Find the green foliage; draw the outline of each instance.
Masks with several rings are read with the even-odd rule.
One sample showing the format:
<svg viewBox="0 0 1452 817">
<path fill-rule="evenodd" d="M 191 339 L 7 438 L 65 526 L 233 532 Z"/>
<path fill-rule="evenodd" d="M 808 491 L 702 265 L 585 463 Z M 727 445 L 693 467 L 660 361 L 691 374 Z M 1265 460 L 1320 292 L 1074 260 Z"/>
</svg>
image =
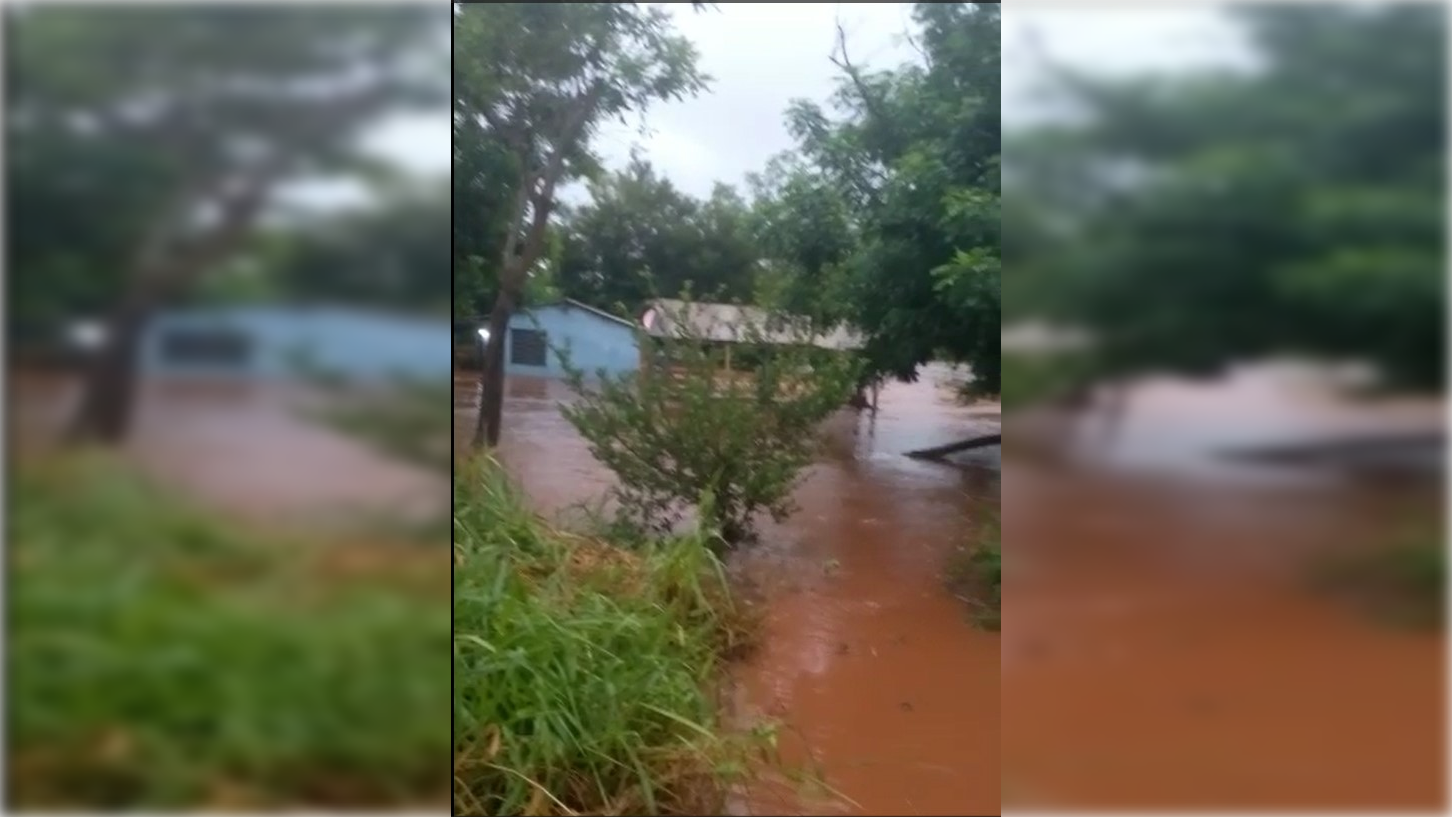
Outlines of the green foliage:
<svg viewBox="0 0 1452 817">
<path fill-rule="evenodd" d="M 498 256 L 511 217 L 512 189 L 518 172 L 501 140 L 494 138 L 477 117 L 455 115 L 452 126 L 452 254 L 454 313 L 458 318 L 472 318 L 486 313 L 498 294 Z"/>
<path fill-rule="evenodd" d="M 178 296 L 202 274 L 224 268 L 244 240 L 272 191 L 284 181 L 319 175 L 371 175 L 376 168 L 359 153 L 356 134 L 385 113 L 444 102 L 443 68 L 430 75 L 419 60 L 444 53 L 445 20 L 440 9 L 390 7 L 150 6 L 133 8 L 29 7 L 5 10 L 9 36 L 6 138 L 11 197 L 15 305 L 29 334 L 49 334 L 61 320 L 109 311 L 144 268 L 150 286 Z M 217 216 L 206 228 L 198 229 L 197 212 Z M 372 69 L 360 82 L 359 65 Z"/>
<path fill-rule="evenodd" d="M 553 530 L 532 514 L 496 463 L 486 460 L 465 466 L 455 483 L 454 656 L 454 809 L 457 814 L 721 814 L 726 787 L 746 770 L 747 750 L 759 748 L 759 741 L 723 736 L 715 693 L 723 657 L 741 645 L 743 616 L 731 600 L 722 569 L 698 534 L 627 552 L 602 542 Z"/>
<path fill-rule="evenodd" d="M 564 251 L 559 278 L 560 289 L 571 297 L 607 310 L 636 315 L 655 294 L 672 298 L 688 290 L 709 294 L 714 299 L 736 303 L 750 298 L 759 253 L 749 230 L 750 211 L 730 187 L 718 185 L 710 199 L 701 202 L 677 190 L 669 180 L 659 177 L 647 162 L 637 156 L 623 172 L 603 174 L 589 186 L 591 202 L 571 211 L 563 224 Z"/>
<path fill-rule="evenodd" d="M 477 292 L 497 291 L 502 282 L 514 290 L 523 282 L 505 280 L 516 273 L 499 267 L 510 237 L 525 237 L 508 263 L 523 258 L 522 276 L 530 272 L 560 184 L 599 173 L 599 159 L 591 152 L 590 140 L 603 122 L 644 110 L 651 102 L 684 98 L 702 89 L 707 79 L 697 70 L 694 46 L 674 32 L 667 9 L 633 3 L 497 3 L 453 5 L 454 83 L 455 199 L 470 222 L 461 226 L 470 236 L 455 251 L 456 260 L 476 261 L 485 277 Z"/>
<path fill-rule="evenodd" d="M 279 245 L 266 270 L 279 296 L 311 302 L 339 302 L 369 307 L 441 315 L 448 314 L 454 293 L 453 260 L 448 249 L 450 240 L 449 202 L 441 181 L 430 180 L 415 186 L 379 190 L 379 201 L 370 207 L 299 226 L 273 237 Z"/>
<path fill-rule="evenodd" d="M 996 631 L 1001 627 L 1001 525 L 999 519 L 994 519 L 976 529 L 970 541 L 959 547 L 951 557 L 947 572 L 948 584 L 957 597 L 968 605 L 971 621 L 985 629 Z"/>
<path fill-rule="evenodd" d="M 440 796 L 439 769 L 448 748 L 441 707 L 450 682 L 444 668 L 451 620 L 441 597 L 445 564 L 414 581 L 401 569 L 384 576 L 340 573 L 326 564 L 345 555 L 332 548 L 257 540 L 168 498 L 107 461 L 76 460 L 23 467 L 15 477 L 9 522 L 10 794 L 17 806 L 90 810 L 420 804 Z"/>
<path fill-rule="evenodd" d="M 15 336 L 22 344 L 55 342 L 58 327 L 79 315 L 95 316 L 117 302 L 126 285 L 126 268 L 116 260 L 126 258 L 145 223 L 145 214 L 156 205 L 156 188 L 170 178 L 169 170 L 157 167 L 156 156 L 136 146 L 88 139 L 62 132 L 35 136 L 25 134 L 7 117 L 7 148 L 5 156 L 8 201 L 10 308 Z"/>
<path fill-rule="evenodd" d="M 853 254 L 857 238 L 846 199 L 833 185 L 832 180 L 790 155 L 775 157 L 764 171 L 748 178 L 753 192 L 752 226 L 767 266 L 758 273 L 759 301 L 795 314 L 807 315 L 828 325 L 854 318 L 844 262 Z"/>
<path fill-rule="evenodd" d="M 1015 200 L 1024 204 L 1013 217 L 1028 285 L 1016 290 L 1014 313 L 1043 315 L 1084 328 L 1096 337 L 1105 377 L 1156 371 L 1213 375 L 1229 363 L 1284 353 L 1372 361 L 1399 387 L 1439 389 L 1444 377 L 1445 10 L 1428 4 L 1381 7 L 1247 8 L 1230 15 L 1245 33 L 1259 65 L 1253 70 L 1193 72 L 1154 79 L 1111 80 L 1064 74 L 1065 93 L 1084 116 L 1073 123 L 1010 137 Z"/>
<path fill-rule="evenodd" d="M 1349 598 L 1375 616 L 1393 623 L 1424 629 L 1439 630 L 1445 626 L 1445 603 L 1447 588 L 1447 553 L 1443 535 L 1431 526 L 1426 527 L 1380 547 L 1369 547 L 1363 551 L 1325 560 L 1315 566 L 1313 580 L 1324 589 Z"/>
<path fill-rule="evenodd" d="M 870 335 L 866 352 L 869 374 L 913 378 L 918 365 L 942 354 L 971 365 L 982 392 L 997 393 L 1000 330 L 1000 7 L 996 3 L 915 4 L 915 32 L 924 64 L 873 73 L 851 63 L 845 40 L 834 59 L 845 75 L 834 103 L 843 118 L 834 122 L 816 103 L 796 102 L 788 118 L 804 159 L 791 170 L 791 178 L 771 188 L 762 207 L 775 251 L 798 268 L 808 288 L 840 275 L 843 280 L 823 289 L 842 293 L 831 299 Z"/>
<path fill-rule="evenodd" d="M 705 341 L 713 329 L 666 316 L 678 329 L 661 338 L 640 337 L 653 358 L 639 372 L 620 375 L 585 372 L 574 367 L 566 349 L 561 351 L 577 399 L 563 406 L 563 414 L 587 440 L 595 457 L 617 475 L 622 506 L 650 528 L 668 529 L 693 505 L 729 544 L 749 537 L 754 515 L 765 510 L 780 520 L 791 512 L 790 495 L 800 475 L 819 452 L 821 422 L 844 405 L 859 375 L 859 364 L 852 355 L 827 353 L 810 345 L 809 327 L 777 328 L 785 319 L 768 315 L 762 321 L 745 321 L 736 327 L 747 346 L 755 346 L 751 372 L 726 370 L 727 348 Z M 691 309 L 688 301 L 680 309 L 682 317 Z"/>
</svg>

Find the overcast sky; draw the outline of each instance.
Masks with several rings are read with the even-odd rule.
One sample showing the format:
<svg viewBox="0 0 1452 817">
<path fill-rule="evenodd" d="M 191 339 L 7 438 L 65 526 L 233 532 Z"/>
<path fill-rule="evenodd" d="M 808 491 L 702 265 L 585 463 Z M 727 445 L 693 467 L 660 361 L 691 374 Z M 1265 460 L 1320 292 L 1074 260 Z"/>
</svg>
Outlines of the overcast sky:
<svg viewBox="0 0 1452 817">
<path fill-rule="evenodd" d="M 644 116 L 645 134 L 636 127 L 614 127 L 601 134 L 598 146 L 610 166 L 623 167 L 634 144 L 641 146 L 652 163 L 687 193 L 706 197 L 718 180 L 739 186 L 747 173 L 761 169 L 774 154 L 795 148 L 785 126 L 784 113 L 792 99 L 827 100 L 838 73 L 830 61 L 838 16 L 847 30 L 853 61 L 875 68 L 893 67 L 915 57 L 901 36 L 910 26 L 910 4 L 832 3 L 721 3 L 718 11 L 692 12 L 687 4 L 672 5 L 680 31 L 697 45 L 703 70 L 715 78 L 711 88 L 693 100 L 654 107 Z M 1239 43 L 1211 6 L 1187 4 L 1168 9 L 1145 4 L 1111 5 L 1089 8 L 1033 4 L 1004 10 L 1004 118 L 1011 126 L 1029 121 L 1037 112 L 1033 90 L 1042 80 L 1029 36 L 1036 36 L 1041 50 L 1067 66 L 1117 73 L 1172 70 L 1235 58 Z M 450 129 L 446 112 L 432 117 L 411 117 L 391 122 L 368 139 L 373 149 L 417 173 L 448 173 Z"/>
<path fill-rule="evenodd" d="M 641 144 L 648 158 L 683 190 L 697 196 L 707 196 L 717 180 L 739 185 L 747 173 L 760 170 L 773 155 L 795 147 L 785 127 L 785 113 L 791 101 L 799 97 L 824 102 L 835 88 L 836 68 L 830 63 L 838 14 L 848 35 L 853 61 L 875 67 L 893 67 L 914 55 L 901 36 L 910 23 L 908 4 L 721 3 L 718 10 L 692 12 L 689 5 L 673 5 L 679 30 L 697 46 L 702 70 L 714 78 L 711 88 L 692 100 L 653 107 L 645 116 L 647 132 L 643 137 L 632 128 L 618 128 L 603 134 L 598 147 L 607 160 L 618 166 L 628 160 L 632 144 Z"/>
<path fill-rule="evenodd" d="M 1044 114 L 1044 78 L 1040 65 L 1044 55 L 1063 66 L 1118 76 L 1188 70 L 1243 61 L 1246 53 L 1242 40 L 1217 9 L 1207 4 L 1184 3 L 1171 8 L 1135 4 L 1107 5 L 1096 8 L 1040 6 L 1005 11 L 1003 33 L 1004 120 L 1009 128 L 1029 124 Z"/>
</svg>

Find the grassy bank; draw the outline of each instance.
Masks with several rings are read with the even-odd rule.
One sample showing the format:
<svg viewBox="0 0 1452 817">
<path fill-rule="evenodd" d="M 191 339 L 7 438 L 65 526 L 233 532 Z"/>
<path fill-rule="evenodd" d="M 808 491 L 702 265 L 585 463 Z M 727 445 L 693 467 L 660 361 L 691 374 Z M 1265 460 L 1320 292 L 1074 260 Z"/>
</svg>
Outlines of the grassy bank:
<svg viewBox="0 0 1452 817">
<path fill-rule="evenodd" d="M 1316 564 L 1312 581 L 1323 591 L 1347 600 L 1376 618 L 1393 624 L 1421 629 L 1439 630 L 1445 627 L 1445 605 L 1447 574 L 1447 554 L 1441 533 L 1431 530 L 1410 533 L 1382 547 L 1365 552 L 1328 559 Z"/>
<path fill-rule="evenodd" d="M 25 466 L 13 476 L 10 509 L 10 795 L 16 805 L 84 810 L 419 805 L 443 802 L 440 773 L 449 745 L 447 730 L 449 607 L 442 601 L 448 564 L 443 555 L 370 548 L 367 559 L 347 548 L 268 541 L 244 534 L 168 496 L 108 459 L 69 459 Z"/>
<path fill-rule="evenodd" d="M 950 558 L 946 573 L 949 587 L 956 597 L 968 606 L 970 619 L 977 625 L 989 630 L 998 631 L 1001 621 L 1001 526 L 995 518 L 979 527 L 969 541 L 957 547 Z"/>
<path fill-rule="evenodd" d="M 720 814 L 727 786 L 746 770 L 756 740 L 730 736 L 720 723 L 718 693 L 724 661 L 749 643 L 747 619 L 732 602 L 722 570 L 702 538 L 686 538 L 628 548 L 555 530 L 531 513 L 497 465 L 484 461 L 461 472 L 455 487 L 454 650 L 454 807 L 457 814 Z"/>
</svg>

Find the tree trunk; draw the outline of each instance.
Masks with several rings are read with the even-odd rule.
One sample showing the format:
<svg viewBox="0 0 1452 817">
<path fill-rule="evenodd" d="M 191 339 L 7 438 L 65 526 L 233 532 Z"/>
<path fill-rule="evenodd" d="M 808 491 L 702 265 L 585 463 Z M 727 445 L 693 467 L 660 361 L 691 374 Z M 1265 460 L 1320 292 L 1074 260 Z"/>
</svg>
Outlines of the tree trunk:
<svg viewBox="0 0 1452 817">
<path fill-rule="evenodd" d="M 80 402 L 67 431 L 69 442 L 115 445 L 123 441 L 130 429 L 134 414 L 142 336 L 153 308 L 147 299 L 133 295 L 126 300 L 107 321 L 105 343 L 92 357 L 83 380 Z"/>
<path fill-rule="evenodd" d="M 509 322 L 515 308 L 515 299 L 507 286 L 502 285 L 489 319 L 489 337 L 484 349 L 480 380 L 479 406 L 472 446 L 476 450 L 496 447 L 501 437 L 505 363 L 504 356 L 505 340 Z"/>
<path fill-rule="evenodd" d="M 258 215 L 273 184 L 287 168 L 291 156 L 282 152 L 256 169 L 243 188 L 230 195 L 222 195 L 223 178 L 201 178 L 184 184 L 138 246 L 129 290 L 108 321 L 105 343 L 94 357 L 85 380 L 80 403 L 67 434 L 71 442 L 121 443 L 130 429 L 135 408 L 140 348 L 146 326 L 159 303 L 235 252 Z M 219 223 L 213 230 L 179 248 L 174 245 L 175 212 L 189 213 L 198 201 L 209 201 L 220 207 Z"/>
<path fill-rule="evenodd" d="M 906 456 L 917 459 L 937 460 L 952 454 L 1001 444 L 1001 433 L 982 436 L 951 444 L 932 448 L 908 452 Z"/>
</svg>

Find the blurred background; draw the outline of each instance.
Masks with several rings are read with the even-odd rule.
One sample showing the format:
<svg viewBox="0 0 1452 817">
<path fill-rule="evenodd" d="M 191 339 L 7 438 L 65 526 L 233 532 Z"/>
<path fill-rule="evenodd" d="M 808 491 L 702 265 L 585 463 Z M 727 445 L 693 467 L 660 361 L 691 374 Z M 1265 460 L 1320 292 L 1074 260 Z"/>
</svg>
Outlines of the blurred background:
<svg viewBox="0 0 1452 817">
<path fill-rule="evenodd" d="M 1005 809 L 1444 809 L 1444 547 L 1446 11 L 1440 4 L 1240 5 L 1225 8 L 1176 4 L 1175 8 L 1015 6 L 1004 15 L 1005 214 L 1004 399 L 1007 410 L 1002 729 Z"/>
<path fill-rule="evenodd" d="M 448 490 L 451 340 L 449 15 L 442 5 L 206 4 L 10 5 L 4 13 L 8 300 L 10 636 L 8 795 L 12 807 L 110 808 L 439 807 L 446 803 L 449 744 Z"/>
</svg>

